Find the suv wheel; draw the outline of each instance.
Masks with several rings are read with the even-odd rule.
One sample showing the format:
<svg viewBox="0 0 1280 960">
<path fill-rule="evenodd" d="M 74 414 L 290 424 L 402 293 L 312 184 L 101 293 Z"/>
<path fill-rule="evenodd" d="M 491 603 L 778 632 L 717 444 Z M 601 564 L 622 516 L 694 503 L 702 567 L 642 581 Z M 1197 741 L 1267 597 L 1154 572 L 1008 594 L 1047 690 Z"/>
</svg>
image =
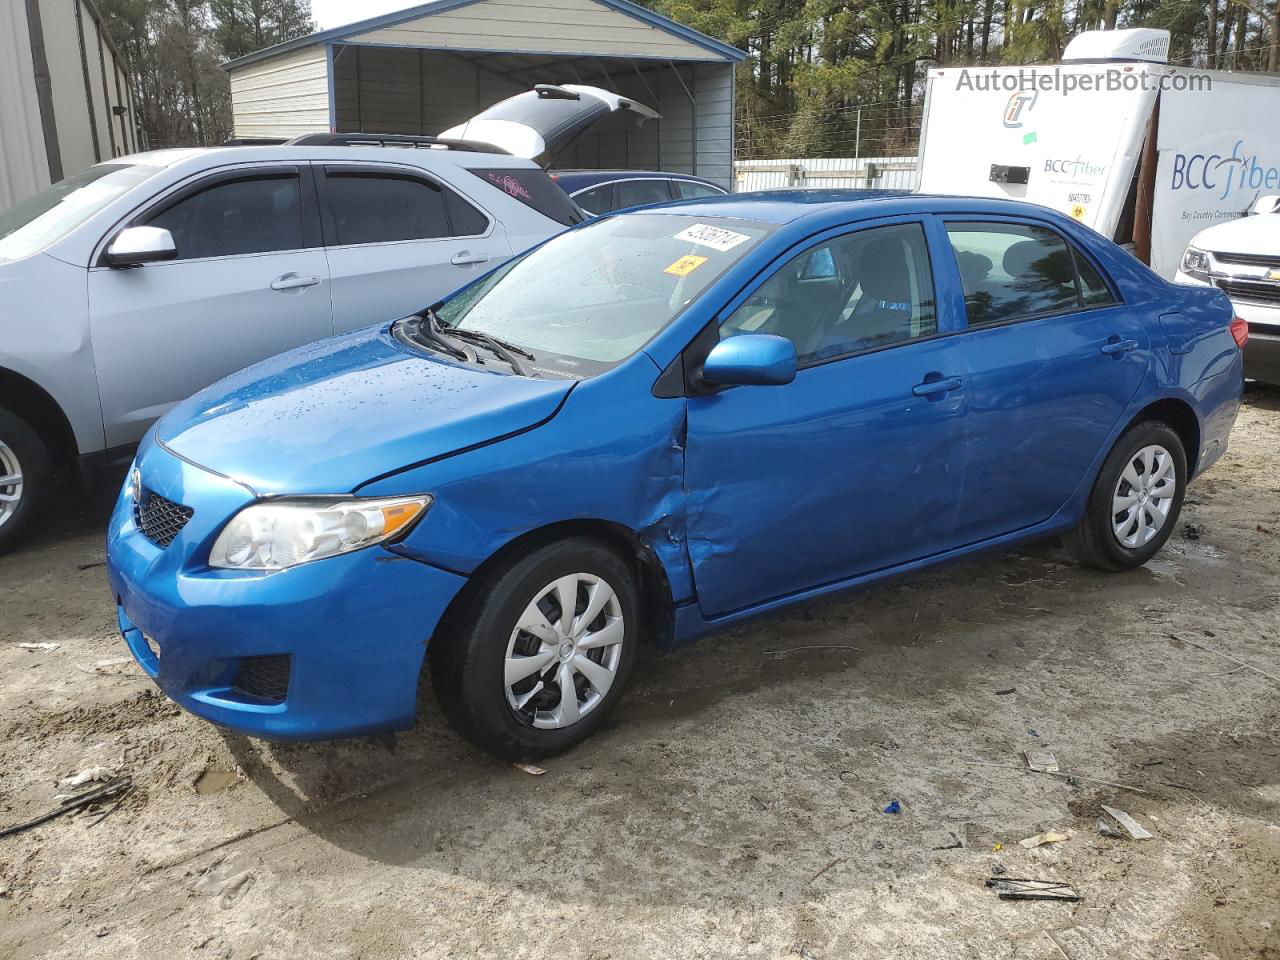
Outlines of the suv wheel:
<svg viewBox="0 0 1280 960">
<path fill-rule="evenodd" d="M 1119 439 L 1099 472 L 1079 526 L 1064 538 L 1067 545 L 1082 564 L 1113 571 L 1132 569 L 1145 563 L 1160 550 L 1176 526 L 1186 488 L 1187 470 L 1185 450 L 1176 432 L 1164 422 L 1148 421 L 1131 426 Z"/>
<path fill-rule="evenodd" d="M 0 409 L 0 552 L 5 552 L 18 542 L 41 513 L 48 496 L 52 478 L 51 459 L 47 448 L 35 432 L 26 422 L 4 409 Z"/>
<path fill-rule="evenodd" d="M 461 735 L 485 751 L 507 760 L 535 759 L 563 751 L 585 739 L 600 726 L 621 696 L 639 643 L 638 598 L 633 567 L 603 542 L 582 538 L 553 543 L 496 570 L 472 587 L 469 596 L 431 643 L 429 667 L 434 690 L 448 721 Z"/>
</svg>

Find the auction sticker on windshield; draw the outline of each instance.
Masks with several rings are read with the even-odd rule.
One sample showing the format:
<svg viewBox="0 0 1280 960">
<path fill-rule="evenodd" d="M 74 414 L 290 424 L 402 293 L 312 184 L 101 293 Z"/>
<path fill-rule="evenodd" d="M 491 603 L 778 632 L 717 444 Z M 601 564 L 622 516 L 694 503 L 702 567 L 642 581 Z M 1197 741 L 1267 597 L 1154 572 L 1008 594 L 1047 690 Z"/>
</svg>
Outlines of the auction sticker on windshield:
<svg viewBox="0 0 1280 960">
<path fill-rule="evenodd" d="M 721 252 L 727 251 L 751 239 L 748 235 L 741 234 L 724 228 L 699 223 L 691 226 L 675 235 L 675 239 L 685 241 L 712 248 Z"/>
<path fill-rule="evenodd" d="M 680 277 L 684 277 L 691 273 L 700 266 L 708 261 L 707 257 L 690 255 L 682 257 L 664 269 L 664 273 Z"/>
</svg>

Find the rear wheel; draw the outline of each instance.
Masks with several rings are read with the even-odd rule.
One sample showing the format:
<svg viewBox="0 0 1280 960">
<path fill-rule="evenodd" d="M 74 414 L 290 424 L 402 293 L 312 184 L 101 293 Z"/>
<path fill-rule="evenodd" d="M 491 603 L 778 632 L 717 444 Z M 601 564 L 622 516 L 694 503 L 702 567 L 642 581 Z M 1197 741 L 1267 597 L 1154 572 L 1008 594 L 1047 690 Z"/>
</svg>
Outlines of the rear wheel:
<svg viewBox="0 0 1280 960">
<path fill-rule="evenodd" d="M 1100 471 L 1078 527 L 1064 538 L 1067 545 L 1082 564 L 1115 571 L 1134 568 L 1147 562 L 1164 545 L 1176 525 L 1185 493 L 1187 470 L 1185 450 L 1177 433 L 1164 422 L 1148 421 L 1131 426 L 1119 439 Z"/>
<path fill-rule="evenodd" d="M 465 738 L 490 753 L 508 760 L 534 759 L 560 752 L 582 741 L 599 727 L 618 701 L 628 677 L 638 643 L 638 598 L 633 567 L 603 542 L 583 538 L 557 542 L 496 569 L 470 589 L 468 598 L 451 616 L 431 644 L 429 668 L 435 694 L 449 722 Z"/>
<path fill-rule="evenodd" d="M 23 420 L 6 410 L 0 408 L 0 553 L 7 551 L 23 537 L 42 513 L 52 483 L 52 464 L 48 449 L 31 427 Z"/>
</svg>

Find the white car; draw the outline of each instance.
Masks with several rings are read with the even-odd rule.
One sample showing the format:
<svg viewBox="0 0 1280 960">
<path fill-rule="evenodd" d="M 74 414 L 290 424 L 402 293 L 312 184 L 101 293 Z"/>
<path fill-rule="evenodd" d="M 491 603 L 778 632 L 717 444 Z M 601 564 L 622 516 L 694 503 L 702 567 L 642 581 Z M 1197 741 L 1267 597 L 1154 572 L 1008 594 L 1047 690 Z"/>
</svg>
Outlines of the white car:
<svg viewBox="0 0 1280 960">
<path fill-rule="evenodd" d="M 1280 385 L 1280 195 L 1265 195 L 1256 200 L 1249 216 L 1207 228 L 1192 238 L 1175 276 L 1175 282 L 1197 285 L 1216 285 L 1229 295 L 1238 316 L 1248 322 L 1249 338 L 1244 353 L 1245 377 Z"/>
<path fill-rule="evenodd" d="M 57 469 L 89 478 L 96 468 L 125 464 L 150 424 L 190 394 L 258 360 L 332 335 L 418 313 L 492 268 L 587 217 L 532 158 L 552 152 L 596 119 L 624 110 L 641 121 L 653 112 L 594 87 L 542 87 L 499 104 L 501 118 L 476 124 L 477 140 L 366 134 L 313 134 L 273 145 L 158 151 L 114 159 L 61 182 L 0 217 L 0 552 L 39 515 Z"/>
</svg>

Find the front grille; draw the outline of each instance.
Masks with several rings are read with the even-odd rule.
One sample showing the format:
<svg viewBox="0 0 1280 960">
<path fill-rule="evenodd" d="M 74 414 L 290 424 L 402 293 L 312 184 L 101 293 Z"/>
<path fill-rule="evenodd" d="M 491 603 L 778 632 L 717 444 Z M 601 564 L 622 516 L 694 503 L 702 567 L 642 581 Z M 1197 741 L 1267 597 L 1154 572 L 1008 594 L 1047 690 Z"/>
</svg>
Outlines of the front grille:
<svg viewBox="0 0 1280 960">
<path fill-rule="evenodd" d="M 161 547 L 166 547 L 172 543 L 193 515 L 193 510 L 150 491 L 142 491 L 134 506 L 134 519 L 139 530 L 151 541 Z"/>
<path fill-rule="evenodd" d="M 291 669 L 291 658 L 288 654 L 250 657 L 242 660 L 232 682 L 232 689 L 239 693 L 277 703 L 282 702 L 286 699 Z"/>
<path fill-rule="evenodd" d="M 1211 253 L 1216 262 L 1233 264 L 1269 267 L 1280 269 L 1280 257 L 1273 254 L 1252 254 L 1219 252 L 1215 251 Z"/>
<path fill-rule="evenodd" d="M 1215 278 L 1215 282 L 1231 299 L 1270 305 L 1280 305 L 1280 283 L 1246 280 L 1239 278 Z"/>
</svg>

